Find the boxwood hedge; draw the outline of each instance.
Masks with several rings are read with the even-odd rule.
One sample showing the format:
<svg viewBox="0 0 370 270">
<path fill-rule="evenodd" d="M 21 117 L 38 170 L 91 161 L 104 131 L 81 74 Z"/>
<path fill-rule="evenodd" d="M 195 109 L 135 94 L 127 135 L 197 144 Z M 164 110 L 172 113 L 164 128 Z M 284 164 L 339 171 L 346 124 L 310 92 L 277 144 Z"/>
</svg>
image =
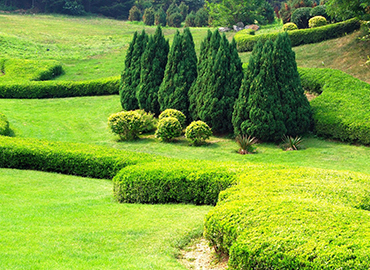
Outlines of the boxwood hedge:
<svg viewBox="0 0 370 270">
<path fill-rule="evenodd" d="M 3 113 L 0 112 L 0 135 L 8 135 L 9 133 L 9 123 L 6 117 Z"/>
<path fill-rule="evenodd" d="M 350 33 L 360 28 L 360 23 L 358 19 L 351 19 L 346 21 L 315 28 L 298 30 L 288 31 L 289 36 L 291 40 L 292 46 L 297 46 L 305 44 L 315 43 L 330 39 L 336 38 L 346 34 L 346 33 Z M 239 52 L 252 51 L 254 46 L 260 39 L 263 43 L 267 40 L 275 40 L 280 32 L 274 32 L 272 33 L 253 35 L 239 34 L 237 33 L 234 37 L 237 43 L 238 50 Z"/>
<path fill-rule="evenodd" d="M 220 191 L 225 189 L 235 183 L 235 174 L 226 167 L 208 162 L 180 160 L 173 159 L 162 162 L 139 164 L 122 169 L 113 179 L 114 191 L 115 198 L 120 202 L 131 203 L 175 203 L 216 204 L 218 197 Z"/>
<path fill-rule="evenodd" d="M 315 131 L 318 135 L 350 142 L 358 142 L 366 145 L 370 144 L 370 112 L 369 108 L 370 100 L 370 85 L 343 72 L 338 70 L 327 69 L 299 68 L 300 75 L 302 84 L 305 89 L 320 94 L 322 94 L 310 102 L 314 112 Z"/>
<path fill-rule="evenodd" d="M 83 176 L 96 178 L 111 179 L 121 169 L 127 166 L 143 162 L 152 162 L 156 160 L 161 160 L 161 158 L 151 155 L 119 150 L 96 146 L 72 143 L 52 142 L 43 140 L 15 138 L 0 136 L 0 167 L 5 168 L 11 168 L 37 170 Z"/>
<path fill-rule="evenodd" d="M 370 175 L 301 168 L 281 169 L 275 169 L 265 168 L 265 170 L 251 170 L 241 178 L 241 183 L 220 193 L 218 205 L 206 216 L 205 227 L 205 236 L 213 244 L 215 248 L 230 255 L 229 269 L 370 269 L 370 246 L 369 242 L 370 228 L 370 216 L 368 210 L 370 210 Z"/>
</svg>

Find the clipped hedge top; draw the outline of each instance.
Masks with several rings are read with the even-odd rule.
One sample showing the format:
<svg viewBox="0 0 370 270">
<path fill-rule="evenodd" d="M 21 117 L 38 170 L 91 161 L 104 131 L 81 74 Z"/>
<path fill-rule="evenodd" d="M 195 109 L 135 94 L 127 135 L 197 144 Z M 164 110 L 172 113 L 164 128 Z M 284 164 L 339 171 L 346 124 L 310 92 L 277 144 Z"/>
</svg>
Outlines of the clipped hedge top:
<svg viewBox="0 0 370 270">
<path fill-rule="evenodd" d="M 299 68 L 302 86 L 307 90 L 322 94 L 310 102 L 314 112 L 314 117 L 317 133 L 322 136 L 327 136 L 344 141 L 359 142 L 366 145 L 370 143 L 370 111 L 369 107 L 370 101 L 370 85 L 339 70 L 327 69 Z"/>
<path fill-rule="evenodd" d="M 206 217 L 206 237 L 221 250 L 230 254 L 230 263 L 231 269 L 368 269 L 370 265 L 369 255 L 370 251 L 369 237 L 370 233 L 370 216 L 368 210 L 370 210 L 370 176 L 365 174 L 342 172 L 307 168 L 271 169 L 265 168 L 265 170 L 250 170 L 242 177 L 239 185 L 230 188 L 220 194 L 219 203 Z"/>
</svg>

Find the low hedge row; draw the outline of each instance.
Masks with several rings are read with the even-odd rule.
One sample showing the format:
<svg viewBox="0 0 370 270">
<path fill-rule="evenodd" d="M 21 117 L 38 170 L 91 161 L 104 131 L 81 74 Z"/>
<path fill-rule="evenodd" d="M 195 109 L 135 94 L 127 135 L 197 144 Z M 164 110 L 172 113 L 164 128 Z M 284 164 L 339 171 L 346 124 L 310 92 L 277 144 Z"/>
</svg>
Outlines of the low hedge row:
<svg viewBox="0 0 370 270">
<path fill-rule="evenodd" d="M 48 81 L 42 82 L 38 81 L 18 82 L 10 84 L 0 84 L 0 98 L 24 98 L 28 99 L 37 98 L 60 98 L 67 97 L 86 96 L 107 95 L 118 94 L 120 81 L 119 77 L 111 77 L 107 78 L 84 81 Z"/>
<path fill-rule="evenodd" d="M 53 172 L 104 179 L 110 179 L 117 174 L 118 171 L 127 166 L 143 162 L 152 162 L 161 158 L 147 154 L 111 149 L 103 147 L 81 144 L 54 142 L 32 139 L 25 139 L 0 136 L 0 167 L 5 168 L 11 168 L 37 170 L 49 172 Z"/>
<path fill-rule="evenodd" d="M 360 28 L 360 23 L 358 19 L 352 19 L 342 22 L 314 28 L 304 29 L 298 30 L 288 31 L 288 34 L 291 40 L 292 46 L 297 46 L 305 44 L 315 43 L 330 39 L 336 38 L 352 32 Z M 271 33 L 255 35 L 239 34 L 237 33 L 234 37 L 237 43 L 238 51 L 241 52 L 252 51 L 255 44 L 260 40 L 264 42 L 268 40 L 275 40 L 280 32 L 275 32 Z"/>
<path fill-rule="evenodd" d="M 310 102 L 314 112 L 315 131 L 318 135 L 350 142 L 358 142 L 366 145 L 370 144 L 370 112 L 369 108 L 370 100 L 370 85 L 343 72 L 338 70 L 327 69 L 299 68 L 300 75 L 303 88 L 309 91 L 322 94 Z"/>
<path fill-rule="evenodd" d="M 240 178 L 240 184 L 220 193 L 218 205 L 206 216 L 205 227 L 205 236 L 218 250 L 230 254 L 229 269 L 370 269 L 370 246 L 369 242 L 370 228 L 369 204 L 370 175 L 300 168 L 282 169 L 273 169 L 265 168 L 265 170 L 249 170 L 248 174 Z"/>
<path fill-rule="evenodd" d="M 9 123 L 6 117 L 3 113 L 0 112 L 0 135 L 8 135 L 9 133 Z"/>
<path fill-rule="evenodd" d="M 114 196 L 119 202 L 132 203 L 182 203 L 205 204 L 216 205 L 219 193 L 235 183 L 235 174 L 229 170 L 226 166 L 222 168 L 218 165 L 207 162 L 176 160 L 172 159 L 165 162 L 148 163 L 129 166 L 123 169 L 113 178 L 114 192 Z"/>
</svg>

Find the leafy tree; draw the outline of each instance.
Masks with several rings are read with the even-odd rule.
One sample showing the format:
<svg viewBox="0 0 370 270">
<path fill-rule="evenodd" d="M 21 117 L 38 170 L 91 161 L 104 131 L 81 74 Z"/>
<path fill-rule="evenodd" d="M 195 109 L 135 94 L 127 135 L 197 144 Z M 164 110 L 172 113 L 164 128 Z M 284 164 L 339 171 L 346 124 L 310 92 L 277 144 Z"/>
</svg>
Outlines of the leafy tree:
<svg viewBox="0 0 370 270">
<path fill-rule="evenodd" d="M 195 20 L 196 16 L 194 12 L 192 11 L 186 16 L 185 23 L 185 27 L 193 27 L 197 26 L 195 24 Z"/>
<path fill-rule="evenodd" d="M 369 19 L 370 17 L 370 0 L 328 0 L 326 4 L 327 6 L 327 12 L 330 16 L 335 17 L 343 18 L 343 19 L 356 16 L 360 18 L 364 18 Z"/>
<path fill-rule="evenodd" d="M 195 24 L 197 27 L 201 27 L 208 26 L 209 15 L 207 10 L 203 8 L 202 8 L 198 10 L 195 15 L 195 21 L 194 19 Z"/>
<path fill-rule="evenodd" d="M 129 13 L 129 17 L 127 18 L 131 21 L 140 21 L 141 19 L 141 11 L 135 6 L 134 6 L 130 9 Z"/>
<path fill-rule="evenodd" d="M 144 10 L 143 20 L 144 24 L 149 25 L 154 25 L 154 9 L 152 8 L 148 8 Z"/>
<path fill-rule="evenodd" d="M 164 8 L 159 8 L 157 12 L 155 14 L 155 25 L 160 26 L 166 26 L 167 22 L 166 18 L 166 14 L 163 9 Z"/>
<path fill-rule="evenodd" d="M 188 6 L 183 2 L 181 2 L 180 6 L 179 4 L 179 9 L 183 19 L 182 18 L 183 22 L 188 14 L 189 8 L 189 6 Z"/>
<path fill-rule="evenodd" d="M 273 63 L 275 70 L 276 83 L 280 94 L 280 100 L 282 107 L 282 112 L 284 116 L 284 122 L 286 129 L 286 134 L 290 136 L 296 136 L 307 132 L 311 124 L 312 114 L 310 105 L 304 93 L 301 83 L 295 59 L 295 54 L 292 49 L 290 39 L 287 33 L 283 33 L 278 36 L 274 44 L 273 59 Z"/>
<path fill-rule="evenodd" d="M 163 79 L 168 56 L 169 46 L 168 40 L 165 40 L 160 26 L 158 26 L 154 35 L 155 36 L 150 36 L 146 47 L 141 59 L 141 70 L 140 83 L 138 86 L 136 94 L 140 109 L 144 109 L 145 111 L 154 113 L 155 115 L 159 115 L 160 109 L 158 101 L 158 91 Z"/>
<path fill-rule="evenodd" d="M 176 12 L 177 13 L 172 13 L 167 20 L 167 22 L 168 26 L 173 27 L 177 27 L 177 28 L 181 27 L 182 17 L 180 13 Z"/>
<path fill-rule="evenodd" d="M 181 12 L 179 8 L 176 3 L 176 1 L 173 1 L 171 5 L 168 8 L 166 12 L 166 16 L 167 20 L 168 21 L 171 15 L 175 13 L 179 13 Z"/>
<path fill-rule="evenodd" d="M 140 82 L 141 68 L 141 58 L 146 46 L 148 40 L 148 36 L 143 29 L 142 34 L 135 33 L 132 41 L 129 46 L 126 56 L 125 63 L 125 69 L 121 77 L 120 94 L 120 98 L 121 104 L 123 109 L 128 111 L 138 109 L 139 107 L 136 95 L 137 88 Z"/>
<path fill-rule="evenodd" d="M 299 29 L 301 29 L 308 28 L 309 24 L 308 26 L 309 19 L 311 18 L 311 12 L 312 8 L 308 7 L 302 7 L 304 8 L 299 8 L 295 10 L 292 14 L 291 19 L 291 21 L 297 25 Z"/>
<path fill-rule="evenodd" d="M 201 120 L 209 124 L 215 132 L 223 133 L 232 130 L 231 120 L 234 103 L 237 97 L 243 75 L 241 62 L 237 52 L 235 42 L 229 43 L 224 34 L 221 38 L 217 30 L 212 35 L 208 52 L 207 57 L 204 62 L 205 70 L 203 77 L 195 83 L 194 87 L 200 87 L 200 89 L 194 89 L 192 94 L 197 93 L 195 97 L 193 95 L 192 100 L 195 104 L 190 107 L 195 108 L 196 117 Z"/>
<path fill-rule="evenodd" d="M 176 109 L 184 113 L 187 118 L 189 118 L 188 110 L 189 106 L 188 92 L 193 82 L 197 76 L 197 58 L 194 46 L 194 41 L 190 31 L 187 27 L 182 35 L 177 31 L 174 38 L 168 58 L 164 78 L 158 93 L 158 99 L 160 106 L 160 110 L 163 111 L 166 109 Z"/>
</svg>

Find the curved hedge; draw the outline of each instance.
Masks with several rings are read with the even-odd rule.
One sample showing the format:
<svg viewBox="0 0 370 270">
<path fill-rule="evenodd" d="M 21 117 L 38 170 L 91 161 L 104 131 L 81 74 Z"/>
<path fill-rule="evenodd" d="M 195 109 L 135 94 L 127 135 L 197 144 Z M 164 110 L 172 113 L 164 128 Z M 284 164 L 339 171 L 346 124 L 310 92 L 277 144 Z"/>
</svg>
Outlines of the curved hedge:
<svg viewBox="0 0 370 270">
<path fill-rule="evenodd" d="M 282 169 L 271 169 L 250 171 L 242 178 L 240 184 L 220 193 L 219 201 L 216 207 L 207 214 L 205 225 L 205 236 L 215 248 L 230 255 L 229 269 L 362 269 L 370 269 L 370 246 L 369 242 L 370 228 L 370 218 L 368 210 L 370 210 L 370 175 L 302 168 Z"/>
<path fill-rule="evenodd" d="M 347 33 L 350 33 L 360 28 L 360 23 L 358 19 L 351 19 L 346 21 L 315 28 L 289 31 L 287 32 L 291 40 L 292 46 L 297 46 L 305 44 L 315 43 L 330 39 L 336 38 L 341 36 Z M 235 38 L 239 52 L 252 51 L 254 46 L 260 39 L 263 43 L 268 40 L 275 40 L 280 32 L 272 32 L 274 33 L 261 34 L 253 36 L 249 35 L 235 34 L 234 38 Z"/>
<path fill-rule="evenodd" d="M 366 145 L 370 144 L 370 111 L 369 107 L 370 101 L 370 85 L 339 70 L 327 69 L 299 68 L 300 75 L 303 88 L 310 91 L 322 94 L 310 102 L 312 108 L 314 112 L 315 131 L 319 136 L 323 136 L 350 142 L 358 142 Z"/>
<path fill-rule="evenodd" d="M 0 136 L 0 167 L 5 168 L 11 168 L 37 170 L 49 172 L 53 172 L 104 179 L 111 179 L 121 169 L 127 166 L 143 162 L 152 162 L 158 159 L 162 161 L 163 158 L 141 153 L 117 150 L 108 148 L 89 145 L 73 143 L 51 142 L 43 140 L 14 138 Z"/>
<path fill-rule="evenodd" d="M 9 123 L 5 115 L 4 114 L 0 112 L 0 135 L 8 135 L 10 130 L 9 129 Z"/>
<path fill-rule="evenodd" d="M 172 159 L 165 162 L 138 164 L 134 166 L 130 166 L 123 169 L 113 178 L 114 192 L 115 197 L 119 202 L 132 203 L 183 203 L 206 204 L 216 205 L 220 191 L 225 189 L 235 183 L 235 174 L 228 170 L 225 165 L 222 169 L 219 165 L 208 162 L 204 162 L 184 160 L 176 160 Z"/>
<path fill-rule="evenodd" d="M 113 77 L 109 78 L 83 81 L 48 81 L 42 82 L 38 81 L 18 82 L 10 84 L 0 84 L 0 98 L 24 98 L 28 99 L 37 98 L 58 98 L 67 97 L 86 96 L 107 95 L 118 94 L 120 81 L 119 77 Z"/>
</svg>

